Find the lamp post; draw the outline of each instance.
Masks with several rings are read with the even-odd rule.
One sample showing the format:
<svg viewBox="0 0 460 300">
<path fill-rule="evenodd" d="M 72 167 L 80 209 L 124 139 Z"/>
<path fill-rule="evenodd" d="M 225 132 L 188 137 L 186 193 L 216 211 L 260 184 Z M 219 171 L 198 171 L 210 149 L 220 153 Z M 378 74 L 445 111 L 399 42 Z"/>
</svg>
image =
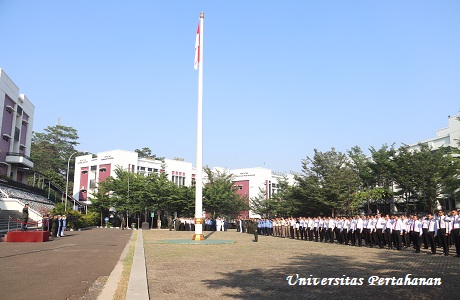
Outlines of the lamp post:
<svg viewBox="0 0 460 300">
<path fill-rule="evenodd" d="M 67 211 L 67 205 L 68 193 L 68 189 L 69 175 L 70 161 L 73 155 L 74 155 L 80 152 L 75 152 L 71 154 L 68 160 L 67 171 L 66 176 L 66 180 L 65 197 L 65 211 Z M 75 206 L 75 199 L 74 201 L 74 208 Z"/>
</svg>

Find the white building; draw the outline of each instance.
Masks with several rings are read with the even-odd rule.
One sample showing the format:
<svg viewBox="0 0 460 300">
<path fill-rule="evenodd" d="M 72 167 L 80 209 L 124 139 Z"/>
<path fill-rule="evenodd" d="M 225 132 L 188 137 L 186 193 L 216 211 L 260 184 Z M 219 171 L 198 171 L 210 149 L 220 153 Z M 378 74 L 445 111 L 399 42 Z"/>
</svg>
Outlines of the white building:
<svg viewBox="0 0 460 300">
<path fill-rule="evenodd" d="M 436 131 L 436 137 L 432 138 L 410 145 L 411 149 L 418 149 L 420 144 L 425 144 L 429 146 L 434 150 L 435 150 L 443 146 L 445 147 L 449 146 L 458 148 L 460 146 L 459 142 L 460 138 L 460 114 L 448 117 L 448 127 L 440 129 Z"/>
<path fill-rule="evenodd" d="M 132 151 L 118 150 L 113 150 L 99 153 L 97 155 L 91 154 L 76 157 L 75 162 L 75 171 L 73 192 L 72 196 L 81 202 L 85 203 L 93 192 L 97 191 L 98 183 L 103 181 L 110 176 L 116 177 L 115 170 L 119 167 L 134 173 L 145 174 L 164 172 L 170 180 L 179 186 L 191 186 L 195 184 L 195 178 L 196 170 L 192 167 L 192 163 L 183 161 L 183 159 L 169 159 L 159 160 L 139 158 L 137 153 Z M 257 167 L 231 170 L 224 168 L 215 168 L 212 170 L 234 175 L 234 180 L 233 185 L 238 188 L 237 193 L 248 199 L 259 197 L 261 192 L 264 193 L 266 198 L 272 197 L 279 189 L 278 180 L 286 177 L 290 185 L 294 185 L 294 175 L 274 172 L 270 169 Z M 260 217 L 249 211 L 241 214 L 247 217 Z M 203 178 L 203 184 L 206 184 L 208 178 Z"/>
<path fill-rule="evenodd" d="M 34 165 L 30 158 L 30 153 L 34 113 L 34 106 L 24 94 L 19 94 L 19 89 L 0 67 L 0 106 L 3 110 L 0 114 L 0 132 L 1 136 L 0 145 L 0 174 L 6 175 L 12 179 L 23 183 L 27 183 L 27 173 Z"/>
<path fill-rule="evenodd" d="M 147 174 L 165 172 L 169 180 L 173 181 L 177 186 L 191 186 L 194 170 L 191 163 L 186 162 L 179 158 L 159 160 L 138 157 L 138 153 L 132 151 L 118 150 L 113 150 L 95 154 L 90 154 L 76 157 L 75 162 L 74 186 L 72 196 L 79 201 L 88 201 L 88 197 L 97 190 L 98 183 L 103 181 L 110 176 L 116 177 L 115 170 L 119 167 L 134 173 Z"/>
<path fill-rule="evenodd" d="M 259 167 L 255 167 L 229 170 L 231 169 L 216 168 L 214 169 L 234 175 L 233 186 L 237 188 L 237 193 L 242 196 L 249 199 L 257 198 L 264 194 L 266 199 L 270 198 L 279 191 L 279 186 L 278 182 L 285 177 L 290 185 L 294 185 L 295 181 L 293 174 L 287 174 L 273 171 L 270 169 Z M 242 217 L 256 218 L 260 218 L 261 216 L 250 211 L 241 213 Z"/>
<path fill-rule="evenodd" d="M 418 142 L 419 143 L 409 145 L 412 150 L 417 150 L 420 148 L 420 144 L 424 144 L 428 145 L 431 149 L 435 150 L 444 147 L 449 147 L 460 148 L 460 114 L 452 116 L 448 116 L 448 127 L 440 129 L 436 131 L 436 136 L 433 138 Z M 451 199 L 445 202 L 445 208 L 448 209 L 456 208 L 460 208 L 460 202 L 453 199 Z M 441 203 L 438 200 L 437 209 L 442 209 Z"/>
</svg>

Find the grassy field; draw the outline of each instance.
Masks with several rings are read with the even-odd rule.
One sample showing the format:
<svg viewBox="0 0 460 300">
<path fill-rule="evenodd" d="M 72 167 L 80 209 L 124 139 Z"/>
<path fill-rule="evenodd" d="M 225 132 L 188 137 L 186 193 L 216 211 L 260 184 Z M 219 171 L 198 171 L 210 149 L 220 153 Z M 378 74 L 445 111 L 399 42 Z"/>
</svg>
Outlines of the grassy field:
<svg viewBox="0 0 460 300">
<path fill-rule="evenodd" d="M 150 230 L 143 233 L 150 299 L 325 299 L 350 299 L 358 297 L 371 297 L 378 299 L 392 297 L 409 299 L 416 298 L 421 299 L 435 297 L 442 290 L 442 294 L 457 291 L 459 287 L 459 279 L 460 260 L 454 257 L 432 256 L 425 253 L 415 254 L 410 250 L 397 251 L 323 243 L 259 236 L 259 243 L 252 242 L 253 236 L 232 231 L 223 232 L 203 233 L 210 239 L 235 240 L 234 244 L 203 245 L 167 244 L 162 242 L 171 239 L 191 239 L 194 232 L 179 232 L 163 230 Z M 409 274 L 413 277 L 438 277 L 442 279 L 443 286 L 398 286 L 392 285 L 378 286 L 369 284 L 369 278 L 376 275 L 380 278 L 403 277 Z M 297 277 L 327 279 L 330 284 L 306 285 L 294 284 Z M 349 283 L 362 278 L 362 285 L 334 285 L 334 282 L 345 283 L 347 278 Z"/>
</svg>

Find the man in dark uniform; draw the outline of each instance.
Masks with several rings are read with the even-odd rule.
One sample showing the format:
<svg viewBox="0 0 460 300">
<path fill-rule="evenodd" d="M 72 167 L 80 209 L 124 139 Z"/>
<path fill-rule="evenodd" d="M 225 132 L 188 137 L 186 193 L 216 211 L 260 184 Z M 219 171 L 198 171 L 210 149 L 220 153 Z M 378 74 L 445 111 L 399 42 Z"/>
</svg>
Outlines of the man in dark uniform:
<svg viewBox="0 0 460 300">
<path fill-rule="evenodd" d="M 253 232 L 254 234 L 254 238 L 253 242 L 258 242 L 258 221 L 257 219 L 253 219 L 251 223 Z"/>
<path fill-rule="evenodd" d="M 168 223 L 167 221 L 168 225 L 169 231 L 172 231 L 173 223 L 172 216 L 169 216 L 168 219 Z"/>
<path fill-rule="evenodd" d="M 59 223 L 58 216 L 59 215 L 54 215 L 52 222 L 52 230 L 51 234 L 52 232 L 52 237 L 56 238 L 57 237 L 58 221 Z"/>
<path fill-rule="evenodd" d="M 26 203 L 22 211 L 22 217 L 21 215 L 22 224 L 21 229 L 22 231 L 26 231 L 27 229 L 28 215 L 29 215 L 28 211 L 29 205 L 30 204 Z"/>
</svg>

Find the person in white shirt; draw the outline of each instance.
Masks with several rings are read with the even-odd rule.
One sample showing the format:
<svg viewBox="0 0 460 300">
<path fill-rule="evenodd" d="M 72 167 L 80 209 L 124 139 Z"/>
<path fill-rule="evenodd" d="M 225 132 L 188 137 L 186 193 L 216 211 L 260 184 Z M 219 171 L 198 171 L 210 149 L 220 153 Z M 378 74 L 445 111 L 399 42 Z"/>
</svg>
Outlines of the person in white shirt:
<svg viewBox="0 0 460 300">
<path fill-rule="evenodd" d="M 393 249 L 392 232 L 392 220 L 389 215 L 386 215 L 385 218 L 385 241 L 388 248 L 389 249 Z"/>
<path fill-rule="evenodd" d="M 349 221 L 350 221 L 349 233 L 349 237 L 351 244 L 351 246 L 355 246 L 356 244 L 356 238 L 355 234 L 356 226 L 356 219 L 350 217 Z"/>
<path fill-rule="evenodd" d="M 413 244 L 415 249 L 414 253 L 420 253 L 421 243 L 423 231 L 422 228 L 422 222 L 419 220 L 417 214 L 412 217 L 411 227 L 410 232 L 411 232 Z"/>
<path fill-rule="evenodd" d="M 402 231 L 402 236 L 403 248 L 409 248 L 410 246 L 410 224 L 412 217 L 412 215 L 409 219 L 406 215 L 403 215 L 401 218 L 402 224 L 403 222 Z"/>
<path fill-rule="evenodd" d="M 318 223 L 319 229 L 320 242 L 323 242 L 325 233 L 324 230 L 324 224 L 325 220 L 323 218 L 319 217 Z"/>
<path fill-rule="evenodd" d="M 368 246 L 369 248 L 373 248 L 378 242 L 377 240 L 377 236 L 375 228 L 376 224 L 376 219 L 373 217 L 375 216 L 370 216 L 368 220 L 367 227 L 367 228 L 369 232 L 369 242 Z"/>
<path fill-rule="evenodd" d="M 221 218 L 218 217 L 216 220 L 216 231 L 222 231 L 222 223 L 223 223 L 221 219 Z"/>
<path fill-rule="evenodd" d="M 362 216 L 357 215 L 356 217 L 355 234 L 355 238 L 358 244 L 358 248 L 362 246 L 362 236 L 364 225 L 364 223 L 361 217 Z"/>
<path fill-rule="evenodd" d="M 350 219 L 348 219 L 345 217 L 343 217 L 343 230 L 344 244 L 347 245 L 349 244 L 349 236 L 348 232 L 352 230 L 350 230 L 351 223 Z"/>
<path fill-rule="evenodd" d="M 398 251 L 402 249 L 402 238 L 403 232 L 402 232 L 404 225 L 400 218 L 398 216 L 394 216 L 392 231 L 393 240 L 396 250 L 398 250 Z"/>
<path fill-rule="evenodd" d="M 422 240 L 424 245 L 424 249 L 428 249 L 429 248 L 428 235 L 428 224 L 430 220 L 429 219 L 427 215 L 426 215 L 422 218 L 421 223 L 422 221 L 422 232 L 423 230 L 422 236 Z"/>
<path fill-rule="evenodd" d="M 443 254 L 448 257 L 449 249 L 449 239 L 448 239 L 450 231 L 447 229 L 449 229 L 450 219 L 449 217 L 444 215 L 444 213 L 441 209 L 438 213 L 438 219 L 437 217 L 438 227 L 438 235 L 440 244 L 443 248 Z"/>
<path fill-rule="evenodd" d="M 383 234 L 385 225 L 385 221 L 381 216 L 381 214 L 377 214 L 375 226 L 376 240 L 376 245 L 377 243 L 380 249 L 384 248 L 384 242 L 385 244 L 384 236 Z"/>
<path fill-rule="evenodd" d="M 328 220 L 328 239 L 327 241 L 331 242 L 329 243 L 334 243 L 334 236 L 335 224 L 335 220 L 333 218 L 329 217 Z"/>
<path fill-rule="evenodd" d="M 314 231 L 315 228 L 314 225 L 315 222 L 313 218 L 309 217 L 308 220 L 308 235 L 309 241 L 313 241 Z"/>
<path fill-rule="evenodd" d="M 431 249 L 431 253 L 429 254 L 436 254 L 436 242 L 435 238 L 437 237 L 438 231 L 438 227 L 437 222 L 433 217 L 433 215 L 429 214 L 427 214 L 427 217 L 429 221 L 428 223 L 427 234 L 428 241 L 430 245 Z"/>
<path fill-rule="evenodd" d="M 343 244 L 344 239 L 343 238 L 343 224 L 344 222 L 342 218 L 337 218 L 336 221 L 336 233 L 337 241 L 339 244 Z"/>
<path fill-rule="evenodd" d="M 306 241 L 306 234 L 305 236 L 306 230 L 306 221 L 304 217 L 300 217 L 299 220 L 299 227 L 300 239 L 303 240 L 304 240 L 304 237 Z"/>
<path fill-rule="evenodd" d="M 315 242 L 318 242 L 319 238 L 320 226 L 320 222 L 321 218 L 319 216 L 314 219 L 314 230 Z"/>
<path fill-rule="evenodd" d="M 460 217 L 457 209 L 453 209 L 451 213 L 452 213 L 452 215 L 451 219 L 452 219 L 450 232 L 452 239 L 453 244 L 454 244 L 456 249 L 456 253 L 455 257 L 460 257 Z"/>
</svg>

